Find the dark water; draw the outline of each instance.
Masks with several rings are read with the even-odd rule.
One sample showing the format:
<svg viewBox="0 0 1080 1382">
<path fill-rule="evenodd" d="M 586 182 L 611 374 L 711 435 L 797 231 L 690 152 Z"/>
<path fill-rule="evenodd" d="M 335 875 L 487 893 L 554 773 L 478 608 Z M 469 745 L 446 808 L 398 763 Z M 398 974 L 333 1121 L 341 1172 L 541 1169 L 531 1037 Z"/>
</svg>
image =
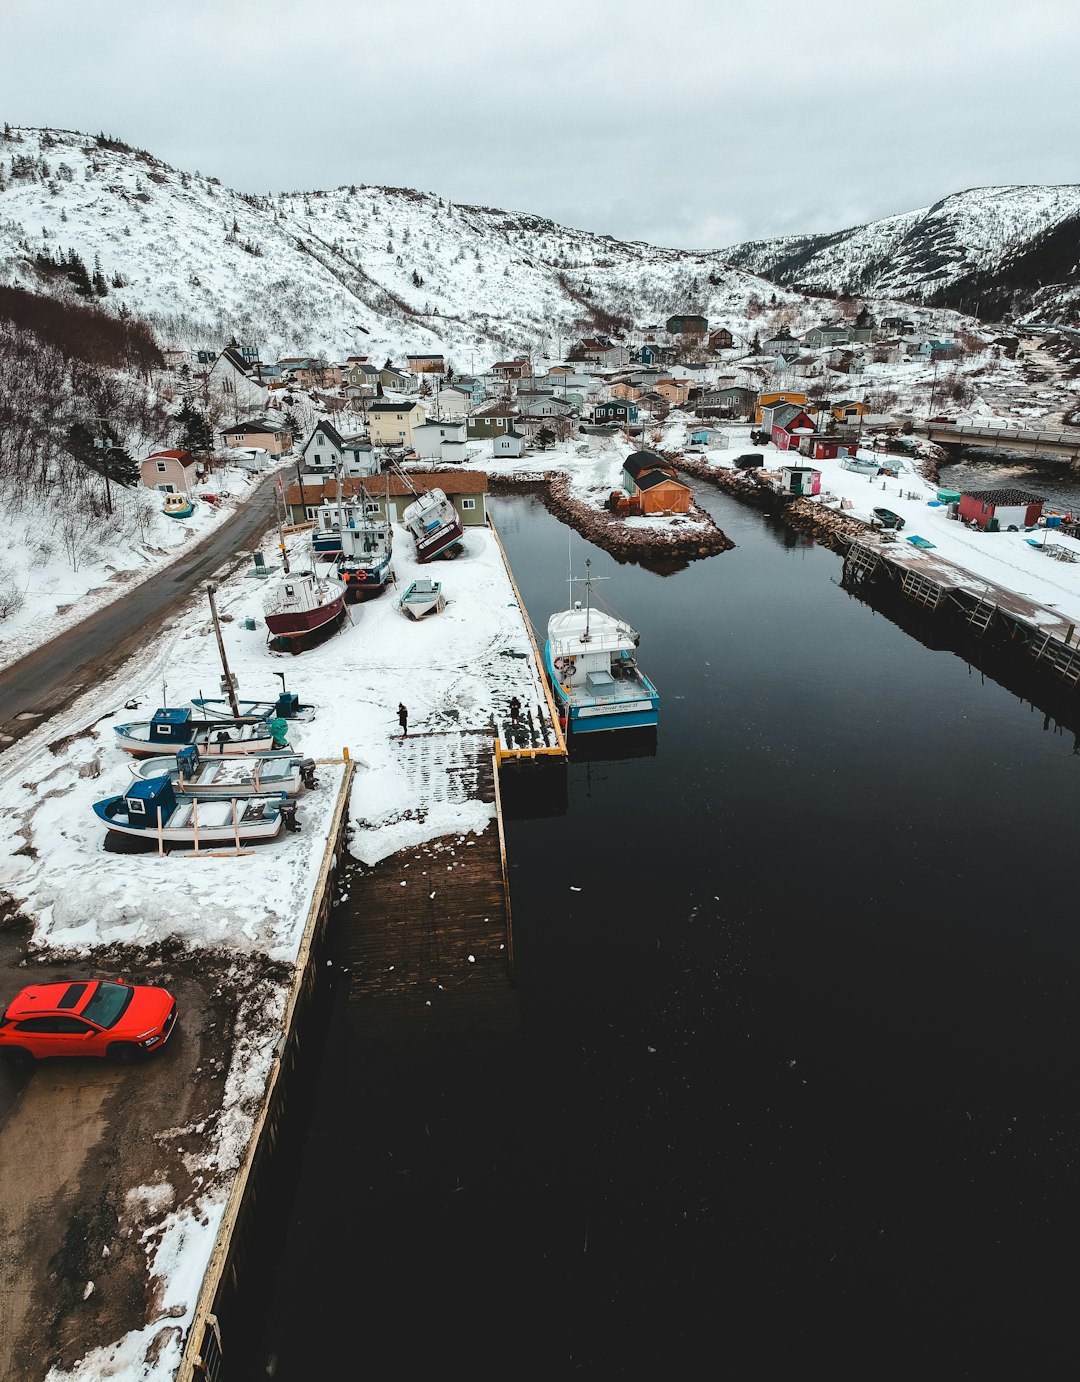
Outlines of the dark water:
<svg viewBox="0 0 1080 1382">
<path fill-rule="evenodd" d="M 266 1210 L 275 1241 L 249 1287 L 250 1318 L 235 1323 L 229 1376 L 288 1378 L 424 1375 L 435 1368 L 473 1377 L 647 1376 L 1054 1377 L 1074 1371 L 1075 1236 L 1080 1125 L 1077 994 L 1080 929 L 1072 877 L 1080 779 L 1073 737 L 953 654 L 925 646 L 839 587 L 840 559 L 709 490 L 701 494 L 738 547 L 666 578 L 618 564 L 573 536 L 576 568 L 591 554 L 605 600 L 641 630 L 640 663 L 662 692 L 655 756 L 571 765 L 564 814 L 508 823 L 517 967 L 514 1022 L 494 1031 L 484 1015 L 455 1035 L 364 1038 L 344 986 L 333 990 L 328 1037 L 303 1130 L 297 1177 Z M 535 501 L 498 499 L 490 506 L 536 625 L 567 601 L 567 534 Z"/>
</svg>

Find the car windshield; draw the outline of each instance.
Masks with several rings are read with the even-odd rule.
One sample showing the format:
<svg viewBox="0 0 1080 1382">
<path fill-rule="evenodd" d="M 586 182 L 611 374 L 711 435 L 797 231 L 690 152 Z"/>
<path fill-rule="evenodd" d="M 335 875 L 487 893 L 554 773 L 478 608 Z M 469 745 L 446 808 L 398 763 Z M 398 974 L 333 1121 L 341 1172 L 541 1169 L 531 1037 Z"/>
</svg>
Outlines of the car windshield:
<svg viewBox="0 0 1080 1382">
<path fill-rule="evenodd" d="M 80 1015 L 105 1028 L 111 1028 L 127 1008 L 132 996 L 131 987 L 104 981 L 99 983 L 96 990 Z"/>
</svg>

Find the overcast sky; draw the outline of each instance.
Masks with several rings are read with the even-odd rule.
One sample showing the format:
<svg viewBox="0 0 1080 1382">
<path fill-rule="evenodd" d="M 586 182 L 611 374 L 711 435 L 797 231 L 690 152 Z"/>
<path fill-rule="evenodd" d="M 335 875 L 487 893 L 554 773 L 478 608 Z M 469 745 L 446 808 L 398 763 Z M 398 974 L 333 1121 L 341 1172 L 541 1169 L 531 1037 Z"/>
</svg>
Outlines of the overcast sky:
<svg viewBox="0 0 1080 1382">
<path fill-rule="evenodd" d="M 381 0 L 303 0 L 295 6 L 245 0 L 1 0 L 0 117 L 16 124 L 110 133 L 188 171 L 200 171 L 242 191 L 312 190 L 353 183 L 408 186 L 464 202 L 538 213 L 593 232 L 689 248 L 722 248 L 747 238 L 841 228 L 930 204 L 952 192 L 987 184 L 1080 182 L 1080 0 L 563 0 L 556 4 L 511 0 Z"/>
</svg>

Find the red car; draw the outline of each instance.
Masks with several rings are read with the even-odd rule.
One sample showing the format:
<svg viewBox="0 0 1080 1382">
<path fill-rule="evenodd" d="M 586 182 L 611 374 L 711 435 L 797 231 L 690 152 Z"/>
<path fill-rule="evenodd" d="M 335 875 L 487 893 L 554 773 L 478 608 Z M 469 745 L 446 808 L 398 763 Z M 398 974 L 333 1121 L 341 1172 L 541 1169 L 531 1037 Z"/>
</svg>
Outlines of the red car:
<svg viewBox="0 0 1080 1382">
<path fill-rule="evenodd" d="M 0 1020 L 0 1054 L 11 1064 L 28 1066 L 36 1059 L 54 1056 L 95 1056 L 129 1064 L 165 1044 L 176 1025 L 176 999 L 161 987 L 129 984 L 123 981 L 91 980 L 27 986 L 15 997 Z"/>
</svg>

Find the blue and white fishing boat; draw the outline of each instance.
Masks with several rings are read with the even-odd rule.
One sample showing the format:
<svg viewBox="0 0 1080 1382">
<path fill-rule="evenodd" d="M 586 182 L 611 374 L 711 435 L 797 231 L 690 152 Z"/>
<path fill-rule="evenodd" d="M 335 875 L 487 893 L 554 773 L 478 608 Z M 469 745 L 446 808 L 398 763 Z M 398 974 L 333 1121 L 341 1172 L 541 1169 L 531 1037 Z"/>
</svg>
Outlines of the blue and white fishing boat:
<svg viewBox="0 0 1080 1382">
<path fill-rule="evenodd" d="M 125 792 L 94 803 L 93 810 L 110 831 L 158 841 L 159 845 L 192 844 L 197 849 L 203 845 L 226 844 L 238 845 L 274 838 L 285 824 L 295 830 L 295 804 L 276 794 L 225 800 L 205 800 L 177 794 L 168 775 L 161 775 L 150 779 L 133 781 Z"/>
<path fill-rule="evenodd" d="M 287 723 L 280 719 L 259 722 L 217 719 L 199 721 L 193 718 L 190 708 L 159 708 L 150 721 L 121 724 L 114 727 L 119 747 L 136 756 L 160 755 L 163 749 L 178 749 L 188 744 L 196 744 L 204 756 L 264 754 L 287 747 Z"/>
<path fill-rule="evenodd" d="M 235 714 L 232 701 L 224 697 L 205 697 L 201 695 L 191 698 L 191 704 L 199 714 L 207 719 L 220 720 L 259 721 L 276 719 L 309 721 L 315 716 L 315 706 L 300 702 L 297 695 L 283 690 L 276 700 L 270 701 L 247 700 L 237 697 Z"/>
<path fill-rule="evenodd" d="M 388 519 L 369 510 L 375 507 L 361 484 L 356 502 L 341 504 L 340 542 L 342 550 L 337 558 L 336 576 L 346 585 L 348 601 L 353 602 L 369 598 L 383 590 L 391 577 L 392 529 Z"/>
<path fill-rule="evenodd" d="M 548 635 L 544 650 L 545 668 L 559 713 L 569 737 L 626 729 L 648 729 L 658 725 L 659 694 L 655 686 L 638 667 L 636 657 L 640 636 L 626 621 L 592 607 L 592 577 L 585 577 L 586 603 L 575 602 L 572 608 L 552 615 L 548 623 Z"/>
<path fill-rule="evenodd" d="M 297 796 L 304 787 L 313 788 L 316 784 L 316 765 L 314 760 L 286 752 L 263 755 L 234 756 L 202 758 L 195 745 L 186 745 L 172 757 L 165 756 L 138 760 L 132 763 L 131 770 L 135 778 L 145 780 L 164 775 L 169 777 L 177 794 L 204 799 L 239 798 L 267 794 Z"/>
</svg>

